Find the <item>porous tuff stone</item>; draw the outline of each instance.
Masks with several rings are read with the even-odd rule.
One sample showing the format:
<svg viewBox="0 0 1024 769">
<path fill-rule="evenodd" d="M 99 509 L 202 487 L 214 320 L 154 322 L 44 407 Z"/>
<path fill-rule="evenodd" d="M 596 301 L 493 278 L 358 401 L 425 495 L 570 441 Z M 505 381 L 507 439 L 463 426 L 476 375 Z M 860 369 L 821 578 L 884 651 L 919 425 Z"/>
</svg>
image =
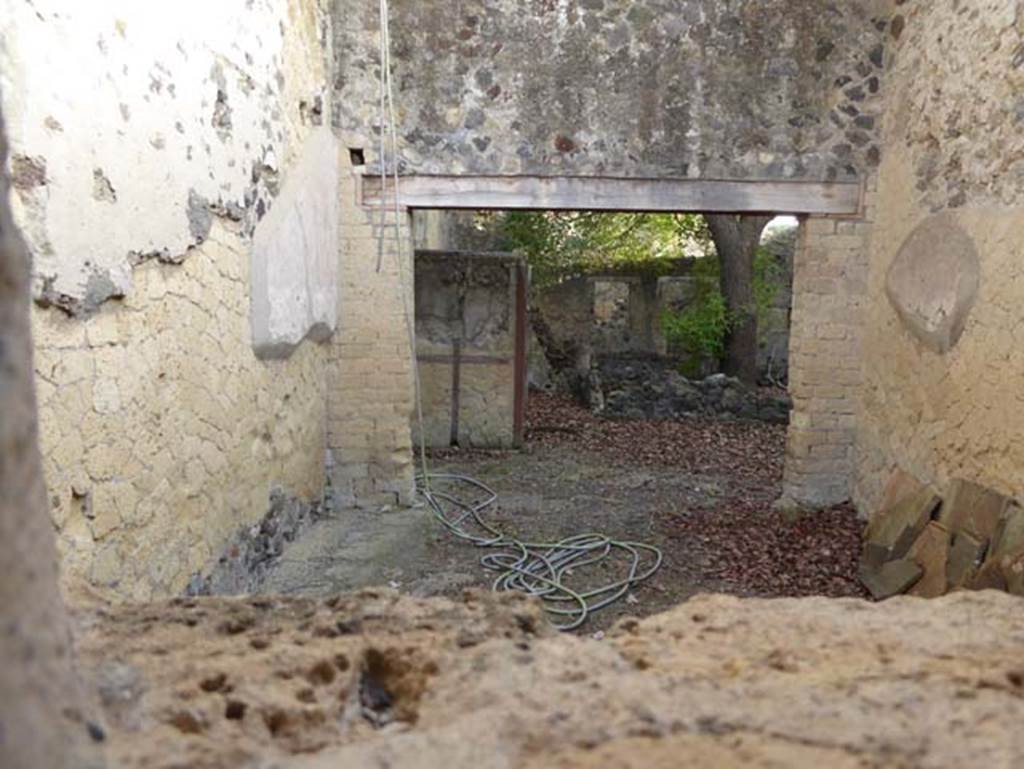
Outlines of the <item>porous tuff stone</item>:
<svg viewBox="0 0 1024 769">
<path fill-rule="evenodd" d="M 886 286 L 888 298 L 907 329 L 926 347 L 936 353 L 947 353 L 959 341 L 976 298 L 980 281 L 980 263 L 975 243 L 959 225 L 952 214 L 942 213 L 928 218 L 915 229 L 903 244 L 888 272 Z"/>
<path fill-rule="evenodd" d="M 519 596 L 470 593 L 461 601 L 417 600 L 388 591 L 369 591 L 321 601 L 267 597 L 243 600 L 209 599 L 140 606 L 112 606 L 82 618 L 85 678 L 113 655 L 140 672 L 136 727 L 103 710 L 112 766 L 147 768 L 277 766 L 282 769 L 391 766 L 421 769 L 595 767 L 867 767 L 951 769 L 969 766 L 1024 766 L 1021 634 L 1024 624 L 1021 600 L 1004 594 L 961 592 L 931 601 L 899 597 L 878 606 L 858 600 L 798 599 L 767 600 L 701 595 L 663 615 L 624 620 L 601 640 L 555 634 L 545 627 L 539 607 Z M 388 693 L 394 723 L 378 729 L 360 705 L 367 675 Z M 460 634 L 472 634 L 482 642 L 460 646 Z"/>
<path fill-rule="evenodd" d="M 919 565 L 923 571 L 922 578 L 908 591 L 912 595 L 925 598 L 936 598 L 946 593 L 946 571 L 950 542 L 950 535 L 947 529 L 938 522 L 932 521 L 927 525 L 910 550 L 908 557 Z"/>
<path fill-rule="evenodd" d="M 875 572 L 861 571 L 861 580 L 876 600 L 883 600 L 906 592 L 920 580 L 924 572 L 921 566 L 911 559 L 898 559 L 886 563 Z"/>
</svg>

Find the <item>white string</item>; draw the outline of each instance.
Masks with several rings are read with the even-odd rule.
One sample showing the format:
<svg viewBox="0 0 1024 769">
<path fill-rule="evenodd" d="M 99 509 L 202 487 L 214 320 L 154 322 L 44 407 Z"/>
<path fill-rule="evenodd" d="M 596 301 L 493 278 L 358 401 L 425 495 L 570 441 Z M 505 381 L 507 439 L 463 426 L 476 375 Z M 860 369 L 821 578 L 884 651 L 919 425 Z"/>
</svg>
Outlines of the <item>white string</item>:
<svg viewBox="0 0 1024 769">
<path fill-rule="evenodd" d="M 381 100 L 380 124 L 382 200 L 386 189 L 387 173 L 387 163 L 385 155 L 385 121 L 389 127 L 392 155 L 396 256 L 403 311 L 410 352 L 418 433 L 418 447 L 422 475 L 428 478 L 429 472 L 426 451 L 421 381 L 416 350 L 416 338 L 414 320 L 409 305 L 408 297 L 412 290 L 405 273 L 406 263 L 405 242 L 403 237 L 398 152 L 397 125 L 391 68 L 391 44 L 388 0 L 380 0 Z M 378 261 L 378 273 L 383 249 L 382 245 Z M 413 255 L 409 253 L 410 267 Z M 429 489 L 429 481 L 424 481 Z"/>
</svg>

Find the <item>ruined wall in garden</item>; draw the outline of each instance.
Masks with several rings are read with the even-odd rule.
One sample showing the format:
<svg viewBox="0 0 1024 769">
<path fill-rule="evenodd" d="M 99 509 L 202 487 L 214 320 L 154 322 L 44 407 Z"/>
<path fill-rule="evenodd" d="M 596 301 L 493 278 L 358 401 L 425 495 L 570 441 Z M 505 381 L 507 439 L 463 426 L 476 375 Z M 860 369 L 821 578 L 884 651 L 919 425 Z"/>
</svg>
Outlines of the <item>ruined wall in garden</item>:
<svg viewBox="0 0 1024 769">
<path fill-rule="evenodd" d="M 1024 296 L 1024 271 L 1019 254 L 1024 232 L 1024 141 L 1020 95 L 1024 82 L 1024 12 L 1019 3 L 985 2 L 962 4 L 915 1 L 901 4 L 893 21 L 893 63 L 888 78 L 887 108 L 868 290 L 865 383 L 859 418 L 856 497 L 865 513 L 877 509 L 885 481 L 896 466 L 941 490 L 953 479 L 972 481 L 1012 497 L 1024 494 L 1024 413 L 1020 383 L 1024 378 L 1024 353 L 1020 309 Z"/>
<path fill-rule="evenodd" d="M 337 145 L 325 124 L 329 105 L 330 18 L 317 0 L 242 0 L 196 6 L 3 0 L 0 4 L 0 89 L 10 128 L 11 204 L 31 250 L 37 383 L 45 477 L 67 580 L 84 579 L 120 597 L 143 598 L 182 591 L 195 573 L 206 570 L 237 531 L 266 514 L 273 487 L 305 500 L 320 499 L 324 477 L 328 347 L 303 339 L 323 340 L 337 322 Z"/>
</svg>

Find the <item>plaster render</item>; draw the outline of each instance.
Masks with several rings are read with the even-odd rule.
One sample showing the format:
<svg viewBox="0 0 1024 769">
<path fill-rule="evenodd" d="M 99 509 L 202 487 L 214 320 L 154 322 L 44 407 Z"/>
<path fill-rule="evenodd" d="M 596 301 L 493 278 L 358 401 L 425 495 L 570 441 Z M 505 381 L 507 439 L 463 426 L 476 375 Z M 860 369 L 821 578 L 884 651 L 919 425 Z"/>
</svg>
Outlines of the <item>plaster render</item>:
<svg viewBox="0 0 1024 769">
<path fill-rule="evenodd" d="M 253 345 L 259 357 L 286 357 L 307 337 L 323 342 L 335 330 L 337 323 L 339 225 L 338 144 L 329 128 L 318 128 L 307 141 L 297 166 L 289 172 L 276 204 L 255 229 L 252 253 L 252 311 Z"/>
<path fill-rule="evenodd" d="M 821 180 L 861 178 L 881 157 L 876 137 L 889 3 L 882 0 L 751 0 L 739 3 L 716 0 L 565 0 L 558 2 L 507 0 L 469 0 L 457 3 L 390 0 L 392 51 L 400 127 L 400 168 L 407 173 L 515 174 Z M 379 165 L 377 131 L 379 106 L 378 9 L 370 0 L 335 0 L 335 96 L 333 117 L 348 146 L 365 149 L 370 168 Z"/>
<path fill-rule="evenodd" d="M 328 101 L 329 19 L 319 0 L 231 0 L 210 4 L 189 0 L 169 6 L 118 0 L 108 3 L 0 0 L 0 82 L 12 129 L 11 202 L 32 250 L 37 381 L 44 470 L 67 585 L 84 580 L 115 597 L 138 599 L 181 592 L 194 576 L 208 571 L 238 531 L 264 518 L 273 488 L 308 502 L 321 499 L 325 475 L 328 346 L 296 345 L 311 331 L 320 339 L 336 322 L 338 228 L 335 144 L 322 120 Z M 254 354 L 255 325 L 265 321 L 262 351 L 292 352 L 288 361 L 260 361 Z"/>
<path fill-rule="evenodd" d="M 886 480 L 897 467 L 940 489 L 956 477 L 982 484 L 1013 498 L 1024 494 L 1024 408 L 1020 382 L 1024 380 L 1024 329 L 1020 315 L 1024 287 L 1019 244 L 1024 241 L 1024 177 L 1019 173 L 1021 132 L 1016 106 L 1024 81 L 1024 27 L 1014 3 L 986 2 L 963 4 L 913 2 L 903 5 L 888 97 L 890 113 L 885 126 L 887 154 L 880 171 L 876 233 L 870 253 L 871 267 L 865 335 L 865 377 L 858 438 L 856 500 L 865 512 L 875 511 Z M 977 250 L 979 278 L 978 296 L 956 346 L 942 356 L 902 329 L 902 322 L 885 297 L 885 280 L 901 245 L 916 228 L 933 225 L 935 211 L 960 229 Z M 927 269 L 944 269 L 942 262 L 930 261 Z M 950 47 L 947 37 L 955 32 L 957 44 Z"/>
<path fill-rule="evenodd" d="M 979 264 L 974 242 L 957 224 L 954 217 L 937 214 L 922 221 L 903 243 L 887 274 L 886 291 L 891 303 L 907 328 L 928 348 L 939 353 L 948 352 L 959 340 L 978 292 Z"/>
<path fill-rule="evenodd" d="M 90 313 L 108 299 L 124 296 L 131 290 L 133 265 L 149 259 L 177 261 L 205 239 L 213 213 L 239 220 L 248 234 L 273 204 L 282 173 L 292 164 L 306 135 L 327 103 L 328 20 L 318 0 L 185 0 L 172 4 L 114 0 L 98 3 L 69 0 L 0 0 L 0 80 L 11 133 L 16 213 L 34 257 L 34 290 L 37 299 L 75 313 Z"/>
</svg>

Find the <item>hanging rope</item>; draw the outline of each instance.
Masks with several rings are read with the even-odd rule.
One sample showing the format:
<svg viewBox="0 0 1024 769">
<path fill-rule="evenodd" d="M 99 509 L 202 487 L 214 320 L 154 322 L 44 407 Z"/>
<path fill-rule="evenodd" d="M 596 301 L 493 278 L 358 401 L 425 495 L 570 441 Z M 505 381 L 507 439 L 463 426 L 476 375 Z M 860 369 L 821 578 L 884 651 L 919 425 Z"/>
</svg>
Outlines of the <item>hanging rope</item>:
<svg viewBox="0 0 1024 769">
<path fill-rule="evenodd" d="M 416 481 L 416 493 L 427 503 L 436 519 L 456 537 L 477 546 L 494 550 L 480 558 L 483 568 L 498 573 L 492 585 L 495 591 L 515 590 L 541 599 L 555 627 L 563 631 L 578 628 L 595 612 L 625 598 L 634 587 L 651 577 L 661 566 L 664 554 L 653 545 L 613 539 L 598 533 L 584 533 L 553 542 L 529 542 L 506 536 L 483 516 L 497 501 L 497 493 L 481 481 L 458 474 L 430 473 L 427 457 L 420 376 L 416 352 L 415 322 L 409 304 L 411 284 L 406 273 L 407 257 L 402 222 L 396 114 L 392 80 L 389 0 L 380 0 L 380 169 L 382 192 L 388 182 L 387 155 L 390 148 L 394 199 L 393 208 L 397 266 L 403 310 L 411 357 L 418 436 L 419 472 Z M 615 557 L 626 558 L 626 574 L 621 578 L 585 589 L 572 587 L 566 582 L 583 568 L 604 563 Z M 381 272 L 384 247 L 382 237 L 376 271 Z"/>
</svg>

